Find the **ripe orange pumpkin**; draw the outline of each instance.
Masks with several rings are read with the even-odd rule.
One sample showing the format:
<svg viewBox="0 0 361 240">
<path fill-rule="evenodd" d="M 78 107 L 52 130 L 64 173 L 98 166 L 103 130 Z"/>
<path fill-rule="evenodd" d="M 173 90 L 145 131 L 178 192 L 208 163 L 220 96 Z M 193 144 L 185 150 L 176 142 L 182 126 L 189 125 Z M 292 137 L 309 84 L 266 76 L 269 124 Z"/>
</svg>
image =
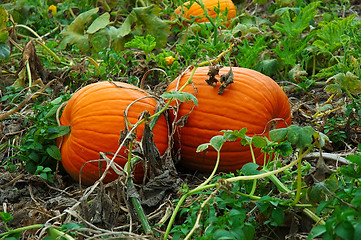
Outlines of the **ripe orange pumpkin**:
<svg viewBox="0 0 361 240">
<path fill-rule="evenodd" d="M 227 19 L 229 20 L 235 17 L 236 17 L 236 8 L 234 4 L 231 0 L 202 0 L 206 10 L 207 10 L 208 14 L 211 18 L 215 18 L 217 16 L 217 12 L 214 9 L 219 7 L 220 13 L 225 14 L 227 10 Z M 188 19 L 191 19 L 191 17 L 196 17 L 195 22 L 207 22 L 209 21 L 206 17 L 203 10 L 199 4 L 195 2 L 189 7 L 190 3 L 189 1 L 183 4 L 183 6 L 179 6 L 175 11 L 174 14 L 179 15 L 177 16 L 182 16 Z"/>
<path fill-rule="evenodd" d="M 71 97 L 63 111 L 60 120 L 61 125 L 70 127 L 70 134 L 64 136 L 61 144 L 62 164 L 67 172 L 76 180 L 79 180 L 80 168 L 84 166 L 81 171 L 81 179 L 83 184 L 90 185 L 94 183 L 99 177 L 99 162 L 90 162 L 84 165 L 88 160 L 94 160 L 99 159 L 99 152 L 110 153 L 115 153 L 119 146 L 120 132 L 125 129 L 124 116 L 124 112 L 129 105 L 134 101 L 140 98 L 147 96 L 144 91 L 132 85 L 119 82 L 114 82 L 117 86 L 105 81 L 88 85 L 77 92 Z M 145 98 L 136 102 L 130 106 L 127 117 L 131 124 L 135 124 L 141 112 L 146 110 L 153 114 L 157 103 L 153 98 Z M 167 147 L 167 123 L 163 115 L 158 120 L 153 130 L 154 136 L 154 142 L 162 155 Z M 115 162 L 123 167 L 127 161 L 126 159 L 125 146 L 118 154 L 124 157 L 116 157 Z M 144 174 L 143 168 L 138 164 L 134 172 L 135 180 L 139 182 L 142 178 Z M 103 182 L 109 182 L 114 180 L 119 176 L 111 169 L 106 176 Z M 137 128 L 137 139 L 139 142 L 143 134 L 144 123 Z M 106 165 L 105 162 L 102 165 L 103 171 Z M 111 159 L 113 155 L 106 155 Z"/>
<path fill-rule="evenodd" d="M 267 137 L 270 129 L 270 120 L 278 118 L 284 119 L 284 121 L 277 121 L 277 128 L 285 127 L 291 123 L 291 116 L 288 98 L 282 89 L 277 83 L 267 76 L 259 72 L 244 68 L 232 67 L 234 78 L 234 83 L 230 84 L 224 91 L 222 95 L 218 94 L 220 83 L 215 87 L 208 85 L 205 80 L 209 78 L 208 73 L 210 67 L 198 67 L 192 79 L 193 87 L 191 83 L 183 90 L 196 96 L 198 100 L 198 105 L 191 111 L 193 104 L 192 102 L 185 102 L 181 103 L 178 114 L 178 119 L 182 116 L 190 113 L 184 126 L 179 128 L 178 135 L 175 136 L 175 147 L 180 150 L 181 159 L 180 164 L 190 169 L 208 172 L 213 171 L 217 156 L 217 152 L 211 147 L 203 152 L 197 153 L 196 150 L 199 145 L 208 142 L 213 136 L 221 134 L 220 130 L 239 130 L 246 127 L 248 137 L 256 134 L 260 134 Z M 252 161 L 250 150 L 249 146 L 241 146 L 240 141 L 234 142 L 226 142 L 221 149 L 221 156 L 218 171 L 234 172 L 245 164 Z M 167 91 L 175 91 L 186 83 L 190 76 L 191 70 L 169 84 Z M 263 164 L 263 155 L 259 149 L 254 148 L 254 152 L 257 164 Z M 229 67 L 222 67 L 216 77 L 219 81 L 219 75 L 225 75 L 230 69 Z M 170 113 L 170 120 L 174 121 L 174 113 Z"/>
</svg>

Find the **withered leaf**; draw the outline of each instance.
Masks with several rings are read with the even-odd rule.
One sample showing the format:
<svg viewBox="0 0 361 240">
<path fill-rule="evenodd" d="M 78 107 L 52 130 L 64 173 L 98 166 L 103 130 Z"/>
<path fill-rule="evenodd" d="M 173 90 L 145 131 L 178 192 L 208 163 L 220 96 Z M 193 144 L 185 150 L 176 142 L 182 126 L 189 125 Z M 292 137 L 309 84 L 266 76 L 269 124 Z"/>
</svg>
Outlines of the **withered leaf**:
<svg viewBox="0 0 361 240">
<path fill-rule="evenodd" d="M 234 76 L 232 70 L 232 69 L 231 67 L 227 74 L 221 75 L 220 79 L 221 85 L 219 88 L 219 90 L 218 94 L 221 95 L 223 94 L 224 89 L 234 82 Z"/>
<path fill-rule="evenodd" d="M 217 75 L 219 75 L 219 70 L 224 66 L 218 65 L 214 65 L 216 66 L 210 66 L 207 75 L 209 75 L 209 79 L 206 79 L 207 84 L 213 87 L 217 87 L 216 86 L 218 82 L 218 80 L 214 77 Z"/>
<path fill-rule="evenodd" d="M 173 176 L 169 170 L 165 170 L 162 174 L 157 176 L 149 181 L 147 183 L 142 189 L 142 204 L 149 207 L 153 207 L 158 205 L 159 203 L 163 202 L 163 200 L 167 194 L 167 193 L 171 192 L 176 193 L 179 189 L 183 184 L 183 183 L 182 179 L 177 176 Z"/>
<path fill-rule="evenodd" d="M 146 116 L 145 120 L 146 119 L 143 132 L 143 136 L 141 144 L 142 144 L 143 152 L 145 159 L 150 163 L 151 167 L 151 175 L 155 175 L 156 176 L 160 174 L 161 174 L 162 170 L 161 157 L 159 151 L 154 142 L 153 138 L 153 134 L 150 128 L 150 125 L 148 119 L 147 121 L 147 116 L 149 116 L 149 112 L 148 112 L 144 115 Z"/>
<path fill-rule="evenodd" d="M 41 78 L 42 82 L 46 82 L 46 74 L 47 74 L 44 68 L 40 59 L 36 53 L 36 50 L 33 41 L 31 40 L 25 46 L 22 54 L 22 58 L 19 65 L 19 68 L 16 73 L 17 78 L 18 78 L 13 85 L 16 88 L 25 86 L 25 77 L 28 75 L 24 73 L 29 70 L 27 70 L 27 63 L 29 66 L 32 80 L 34 81 Z"/>
<path fill-rule="evenodd" d="M 96 196 L 92 202 L 88 213 L 88 218 L 89 216 L 93 224 L 94 223 L 103 223 L 108 227 L 112 227 L 115 220 L 115 213 L 113 209 L 113 204 L 111 199 L 109 195 L 106 193 L 103 185 L 100 185 L 99 193 Z"/>
</svg>

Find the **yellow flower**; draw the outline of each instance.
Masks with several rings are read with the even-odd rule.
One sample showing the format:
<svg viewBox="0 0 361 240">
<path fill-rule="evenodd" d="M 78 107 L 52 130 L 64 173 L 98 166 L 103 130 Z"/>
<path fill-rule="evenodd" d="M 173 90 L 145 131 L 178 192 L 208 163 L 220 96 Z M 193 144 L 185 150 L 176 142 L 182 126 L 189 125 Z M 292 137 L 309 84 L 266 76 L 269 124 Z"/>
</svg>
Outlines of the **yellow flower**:
<svg viewBox="0 0 361 240">
<path fill-rule="evenodd" d="M 173 56 L 167 56 L 169 57 L 165 57 L 166 65 L 171 65 L 175 59 Z"/>
<path fill-rule="evenodd" d="M 51 5 L 50 4 L 49 9 L 51 12 L 53 16 L 55 16 L 57 12 L 57 7 L 53 5 Z"/>
</svg>

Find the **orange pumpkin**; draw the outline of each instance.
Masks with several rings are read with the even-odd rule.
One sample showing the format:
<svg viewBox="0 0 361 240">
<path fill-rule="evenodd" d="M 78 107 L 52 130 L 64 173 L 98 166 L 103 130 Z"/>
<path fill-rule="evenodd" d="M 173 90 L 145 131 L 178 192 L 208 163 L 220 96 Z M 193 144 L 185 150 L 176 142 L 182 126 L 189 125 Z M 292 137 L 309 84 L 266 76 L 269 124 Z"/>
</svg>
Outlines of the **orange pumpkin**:
<svg viewBox="0 0 361 240">
<path fill-rule="evenodd" d="M 61 144 L 62 164 L 67 172 L 76 180 L 79 180 L 80 169 L 84 165 L 81 171 L 81 179 L 83 184 L 90 185 L 99 179 L 99 161 L 87 162 L 91 160 L 96 160 L 100 157 L 99 152 L 110 153 L 115 153 L 119 146 L 120 132 L 125 129 L 124 116 L 124 112 L 129 105 L 136 100 L 148 95 L 144 91 L 132 85 L 115 81 L 116 86 L 109 82 L 98 82 L 84 87 L 73 95 L 65 107 L 60 119 L 61 125 L 70 127 L 70 134 L 64 136 Z M 130 106 L 127 116 L 130 123 L 135 124 L 140 114 L 146 110 L 153 114 L 157 103 L 153 98 L 145 98 L 136 102 Z M 163 115 L 158 120 L 153 130 L 154 136 L 154 142 L 162 155 L 167 147 L 167 123 Z M 125 147 L 118 153 L 123 157 L 116 157 L 115 162 L 123 167 L 127 161 L 126 158 Z M 144 174 L 142 166 L 137 165 L 134 173 L 135 179 L 139 182 L 142 178 Z M 109 182 L 114 180 L 119 176 L 111 169 L 106 176 L 103 182 Z M 143 133 L 144 123 L 137 128 L 137 140 L 140 141 Z M 111 159 L 114 155 L 108 154 L 107 156 Z M 105 162 L 102 165 L 103 171 L 106 165 Z"/>
<path fill-rule="evenodd" d="M 209 78 L 208 73 L 210 67 L 198 67 L 192 79 L 192 83 L 185 88 L 183 92 L 188 92 L 196 96 L 198 100 L 198 104 L 192 111 L 193 103 L 184 102 L 179 106 L 178 119 L 182 116 L 190 113 L 184 126 L 178 128 L 178 135 L 175 136 L 175 147 L 180 150 L 181 159 L 180 164 L 190 169 L 208 172 L 213 171 L 217 156 L 217 152 L 211 147 L 203 152 L 197 153 L 196 150 L 199 145 L 208 142 L 213 136 L 221 134 L 220 130 L 239 130 L 246 127 L 248 137 L 257 134 L 268 136 L 270 128 L 270 121 L 274 119 L 282 119 L 285 121 L 277 121 L 277 128 L 285 127 L 291 123 L 291 116 L 288 98 L 280 86 L 268 76 L 253 70 L 243 68 L 233 67 L 234 82 L 225 88 L 222 95 L 218 94 L 220 83 L 215 87 L 208 85 L 205 80 Z M 251 153 L 249 146 L 242 146 L 238 140 L 234 142 L 226 142 L 221 149 L 221 156 L 218 171 L 234 172 L 245 164 L 252 161 Z M 175 91 L 186 83 L 190 76 L 191 70 L 169 84 L 167 91 Z M 259 149 L 253 148 L 257 164 L 263 164 L 263 155 Z M 219 81 L 219 75 L 225 75 L 230 69 L 228 66 L 220 69 L 219 74 L 215 77 Z M 174 113 L 170 112 L 170 120 L 174 121 Z"/>
<path fill-rule="evenodd" d="M 235 17 L 236 17 L 236 8 L 234 4 L 231 0 L 204 0 L 202 1 L 208 14 L 210 18 L 215 18 L 217 17 L 217 13 L 214 8 L 218 8 L 221 14 L 227 14 L 227 19 L 229 20 Z M 184 6 L 180 6 L 175 10 L 174 14 L 180 16 L 184 17 L 188 19 L 191 19 L 191 17 L 196 17 L 194 22 L 207 22 L 209 21 L 206 17 L 202 8 L 199 4 L 195 2 L 189 7 L 190 3 L 191 2 L 187 2 L 182 5 Z"/>
</svg>

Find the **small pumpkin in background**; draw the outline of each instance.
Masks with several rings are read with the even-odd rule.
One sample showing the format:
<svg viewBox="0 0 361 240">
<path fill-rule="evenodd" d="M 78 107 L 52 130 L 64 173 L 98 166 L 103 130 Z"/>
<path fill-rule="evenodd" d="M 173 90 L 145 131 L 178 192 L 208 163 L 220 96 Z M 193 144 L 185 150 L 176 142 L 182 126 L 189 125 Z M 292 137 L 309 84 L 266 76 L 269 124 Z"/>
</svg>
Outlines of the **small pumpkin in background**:
<svg viewBox="0 0 361 240">
<path fill-rule="evenodd" d="M 209 82 L 215 86 L 210 86 L 205 80 L 209 81 L 210 75 L 208 75 L 209 67 L 198 67 L 192 78 L 192 84 L 190 84 L 182 91 L 190 93 L 196 96 L 198 100 L 198 105 L 194 106 L 192 102 L 184 102 L 180 104 L 177 120 L 189 113 L 186 123 L 176 131 L 175 142 L 175 148 L 180 150 L 180 160 L 179 164 L 189 169 L 198 170 L 205 172 L 211 172 L 214 168 L 217 157 L 217 152 L 212 148 L 208 148 L 206 151 L 197 153 L 197 148 L 200 144 L 207 143 L 214 136 L 219 135 L 221 130 L 239 130 L 246 127 L 248 137 L 257 134 L 264 136 L 268 136 L 272 120 L 278 119 L 277 124 L 277 128 L 282 128 L 291 124 L 291 115 L 289 101 L 286 95 L 280 86 L 273 80 L 267 76 L 259 72 L 249 69 L 236 67 L 232 67 L 233 79 L 233 83 L 229 84 L 220 95 L 220 83 Z M 238 140 L 234 142 L 226 142 L 221 149 L 221 155 L 218 171 L 230 172 L 234 172 L 242 167 L 246 163 L 252 162 L 251 152 L 249 146 L 242 146 Z M 190 70 L 169 84 L 167 91 L 176 91 L 188 81 L 192 70 Z M 221 75 L 227 76 L 226 74 L 230 72 L 230 67 L 224 67 L 219 70 L 218 75 L 215 75 L 213 80 L 219 81 Z M 259 149 L 253 148 L 257 164 L 263 164 L 263 155 Z M 175 113 L 170 112 L 170 119 L 173 123 L 175 119 Z"/>
<path fill-rule="evenodd" d="M 124 112 L 128 106 L 132 103 L 127 114 L 127 118 L 131 124 L 135 124 L 138 120 L 139 115 L 145 110 L 150 112 L 150 114 L 154 114 L 157 103 L 153 98 L 143 98 L 148 95 L 142 90 L 135 86 L 119 82 L 108 82 L 104 81 L 88 85 L 76 92 L 68 102 L 63 111 L 60 120 L 61 125 L 70 127 L 70 134 L 63 136 L 63 139 L 57 139 L 60 146 L 62 158 L 61 162 L 64 168 L 74 180 L 78 181 L 81 167 L 81 183 L 89 186 L 99 179 L 99 161 L 90 161 L 100 159 L 99 152 L 110 153 L 115 153 L 119 146 L 120 132 L 125 129 Z M 167 123 L 164 116 L 160 116 L 153 130 L 154 136 L 154 141 L 160 153 L 164 153 L 168 144 L 168 131 Z M 115 162 L 124 168 L 127 159 L 124 146 L 119 153 L 120 156 L 115 158 Z M 142 166 L 138 164 L 135 169 L 134 174 L 135 181 L 140 182 L 145 174 Z M 104 183 L 111 182 L 119 177 L 111 168 L 103 181 Z M 137 140 L 140 141 L 143 133 L 144 123 L 136 129 Z M 103 172 L 107 164 L 103 162 L 102 168 Z M 107 154 L 111 160 L 113 155 Z"/>
<path fill-rule="evenodd" d="M 228 21 L 235 17 L 236 17 L 236 8 L 234 4 L 231 0 L 200 0 L 204 5 L 210 18 L 217 18 L 217 13 L 214 9 L 218 7 L 220 14 L 226 15 Z M 183 4 L 183 6 L 179 6 L 174 12 L 175 15 L 180 16 L 186 18 L 190 20 L 192 16 L 195 17 L 195 22 L 210 22 L 205 15 L 204 11 L 199 3 L 193 2 L 191 6 L 188 6 L 192 3 L 188 1 Z M 172 19 L 176 18 L 173 14 Z"/>
</svg>

